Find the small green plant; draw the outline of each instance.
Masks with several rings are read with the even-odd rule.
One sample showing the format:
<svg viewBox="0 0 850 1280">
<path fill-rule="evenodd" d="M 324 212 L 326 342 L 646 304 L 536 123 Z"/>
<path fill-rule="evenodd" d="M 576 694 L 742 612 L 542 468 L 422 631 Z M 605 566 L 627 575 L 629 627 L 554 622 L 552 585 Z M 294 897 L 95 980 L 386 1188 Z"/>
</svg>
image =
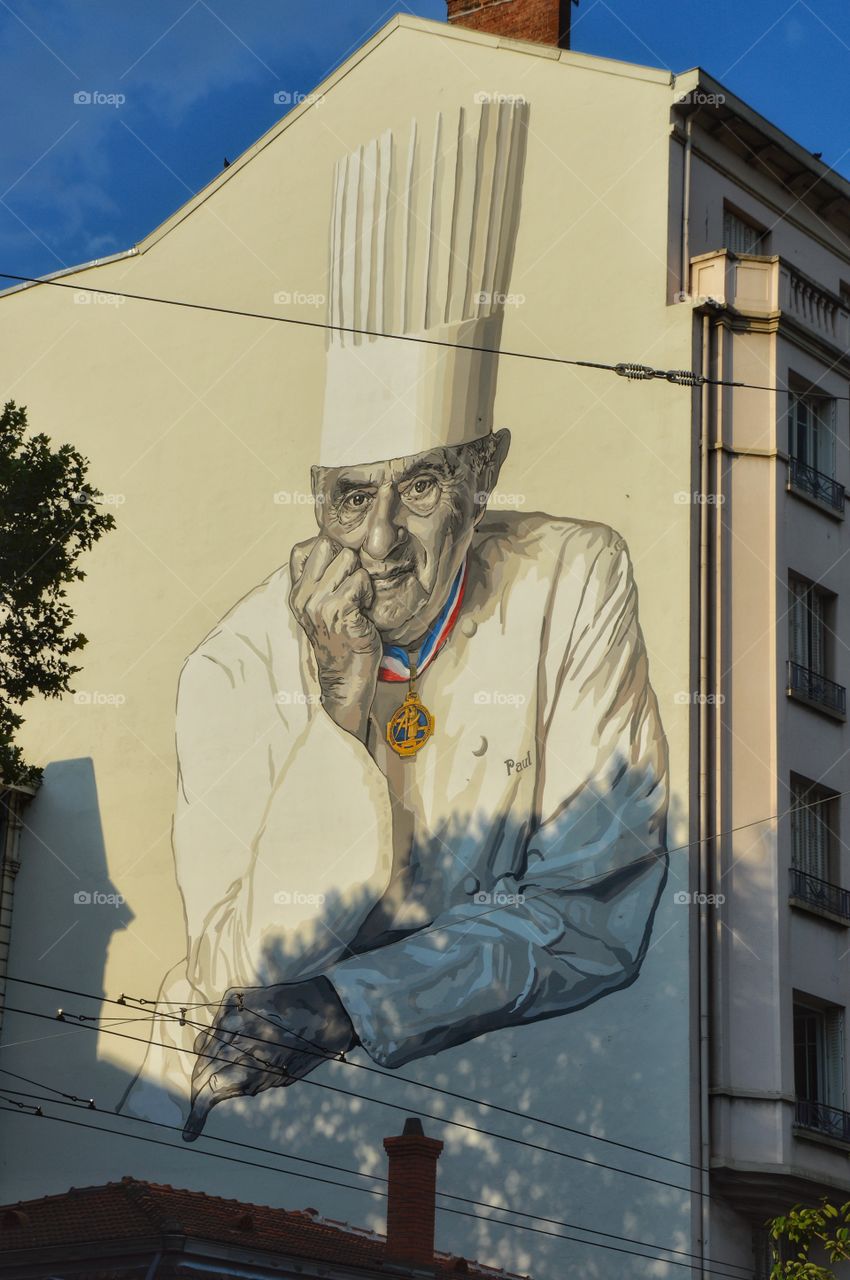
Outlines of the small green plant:
<svg viewBox="0 0 850 1280">
<path fill-rule="evenodd" d="M 774 1218 L 768 1224 L 773 1256 L 771 1280 L 835 1280 L 835 1272 L 828 1266 L 812 1261 L 810 1257 L 812 1252 L 825 1256 L 829 1264 L 850 1260 L 850 1201 L 837 1208 L 824 1199 L 818 1207 L 794 1206 L 788 1214 Z"/>
<path fill-rule="evenodd" d="M 14 738 L 23 721 L 20 709 L 35 693 L 56 698 L 69 689 L 70 678 L 79 670 L 70 660 L 87 643 L 86 636 L 73 630 L 73 612 L 66 600 L 66 586 L 85 577 L 76 561 L 115 524 L 113 518 L 98 507 L 99 492 L 87 486 L 88 461 L 69 444 L 54 449 L 47 434 L 28 435 L 26 409 L 8 401 L 0 415 L 0 781 L 9 785 L 36 785 L 41 771 L 26 764 Z"/>
</svg>

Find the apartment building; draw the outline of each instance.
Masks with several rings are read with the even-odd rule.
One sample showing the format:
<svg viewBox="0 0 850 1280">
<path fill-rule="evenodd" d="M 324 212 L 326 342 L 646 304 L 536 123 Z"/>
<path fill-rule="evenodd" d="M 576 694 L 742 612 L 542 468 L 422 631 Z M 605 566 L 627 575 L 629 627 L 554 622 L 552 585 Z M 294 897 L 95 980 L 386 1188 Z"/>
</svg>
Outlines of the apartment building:
<svg viewBox="0 0 850 1280">
<path fill-rule="evenodd" d="M 688 107 L 679 123 L 692 200 L 687 237 L 700 367 L 719 380 L 772 388 L 759 391 L 728 385 L 705 392 L 700 409 L 707 491 L 716 496 L 703 521 L 706 626 L 702 637 L 706 687 L 711 697 L 702 728 L 706 762 L 704 833 L 712 852 L 705 868 L 706 882 L 724 898 L 708 928 L 710 1001 L 709 1096 L 713 1181 L 737 1213 L 744 1209 L 756 1222 L 786 1203 L 846 1194 L 848 1126 L 845 1059 L 850 901 L 842 821 L 846 821 L 847 539 L 845 508 L 850 430 L 850 317 L 847 288 L 850 218 L 847 184 L 700 73 L 689 78 L 688 96 L 709 106 Z"/>
<path fill-rule="evenodd" d="M 433 1114 L 426 1085 L 497 1104 L 499 1114 L 454 1099 L 439 1137 L 457 1142 L 453 1192 L 487 1205 L 507 1186 L 524 1213 L 471 1222 L 445 1215 L 441 1236 L 454 1253 L 540 1278 L 608 1276 L 627 1250 L 629 1275 L 677 1274 L 682 1265 L 762 1280 L 767 1262 L 764 1219 L 796 1202 L 850 1194 L 845 1056 L 850 875 L 844 843 L 848 606 L 845 490 L 850 478 L 850 185 L 700 69 L 675 75 L 564 49 L 567 4 L 544 0 L 449 6 L 448 26 L 399 15 L 214 182 L 128 253 L 5 294 L 0 302 L 2 378 L 38 429 L 73 440 L 92 461 L 92 480 L 116 506 L 119 527 L 93 553 L 73 602 L 90 643 L 75 697 L 29 711 L 23 744 L 45 779 L 23 814 L 18 863 L 2 1048 L 11 1070 L 114 1108 L 142 1081 L 152 1090 L 112 1131 L 167 1117 L 160 1055 L 192 1049 L 107 1022 L 103 999 L 167 1000 L 173 967 L 186 952 L 187 877 L 171 835 L 179 754 L 184 795 L 189 756 L 223 733 L 216 720 L 175 721 L 175 693 L 185 657 L 230 625 L 231 610 L 316 531 L 310 468 L 321 455 L 329 340 L 311 326 L 344 313 L 348 275 L 332 255 L 380 204 L 352 175 L 372 156 L 409 175 L 407 278 L 441 279 L 440 235 L 423 248 L 416 227 L 437 226 L 443 209 L 516 243 L 498 311 L 502 350 L 606 366 L 606 370 L 502 356 L 493 425 L 511 427 L 514 443 L 489 507 L 506 530 L 535 528 L 536 513 L 601 531 L 630 561 L 648 675 L 640 706 L 657 706 L 656 759 L 664 761 L 667 877 L 650 909 L 635 895 L 623 912 L 646 929 L 619 984 L 560 1015 L 496 1024 L 376 1076 L 328 1063 L 306 1084 L 215 1108 L 212 1136 L 277 1144 L 303 1159 L 352 1164 L 386 1132 L 383 1102 Z M 477 789 L 534 776 L 546 743 L 515 728 L 546 688 L 523 684 L 528 658 L 498 643 L 475 663 L 478 682 L 437 716 L 435 736 L 411 767 L 427 780 L 428 804 L 455 804 L 450 848 L 493 820 Z M 216 1163 L 102 1134 L 75 1146 L 60 1127 L 5 1111 L 1 1199 L 8 1203 L 129 1176 L 219 1194 L 230 1185 Z M 317 776 L 301 774 L 298 789 L 336 834 L 368 828 L 360 803 L 375 787 L 349 792 L 335 739 Z M 236 843 L 259 847 L 239 826 L 250 788 L 227 799 L 227 777 L 268 727 L 247 697 L 237 700 L 246 750 L 224 755 L 210 792 Z M 268 683 L 280 719 L 325 725 L 314 689 Z M 259 1204 L 293 1204 L 292 1169 L 277 1183 L 246 1167 L 238 1195 Z M 364 1221 L 355 1190 L 312 1186 L 321 1213 Z M 460 644 L 487 631 L 486 591 L 457 603 Z M 528 110 L 526 153 L 504 148 L 507 115 L 488 133 L 492 107 Z M 439 140 L 477 138 L 449 199 Z M 452 662 L 452 641 L 420 680 L 432 711 Z M 644 852 L 649 846 L 604 784 L 596 801 Z M 467 867 L 454 892 L 492 914 L 479 868 Z M 609 740 L 577 703 L 563 742 Z M 439 773 L 442 725 L 463 760 L 460 774 Z M 578 769 L 568 744 L 545 770 L 559 785 Z M 321 887 L 279 880 L 280 910 Z M 463 1006 L 461 964 L 440 989 Z M 215 856 L 197 850 L 198 879 L 216 877 Z M 99 1032 L 68 1029 L 68 1003 Z M 62 1040 L 44 1040 L 62 1003 Z M 481 197 L 499 182 L 515 203 Z M 214 986 L 194 998 L 209 1007 L 223 991 Z M 377 303 L 361 285 L 352 310 Z M 394 234 L 377 218 L 371 245 Z M 235 689 L 250 655 L 229 669 Z M 351 808 L 334 827 L 340 795 Z M 273 750 L 260 772 L 281 766 Z"/>
</svg>

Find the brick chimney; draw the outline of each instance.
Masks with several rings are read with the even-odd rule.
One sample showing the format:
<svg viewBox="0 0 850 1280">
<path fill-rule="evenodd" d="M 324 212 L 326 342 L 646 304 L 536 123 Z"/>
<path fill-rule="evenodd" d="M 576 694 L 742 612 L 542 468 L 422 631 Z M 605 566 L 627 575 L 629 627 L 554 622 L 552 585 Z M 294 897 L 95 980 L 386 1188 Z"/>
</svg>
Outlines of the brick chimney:
<svg viewBox="0 0 850 1280">
<path fill-rule="evenodd" d="M 500 36 L 546 44 L 566 49 L 570 48 L 570 25 L 572 5 L 579 0 L 447 0 L 449 23 Z"/>
<path fill-rule="evenodd" d="M 388 1158 L 387 1257 L 392 1260 L 433 1264 L 435 1231 L 435 1201 L 437 1162 L 443 1149 L 443 1143 L 425 1136 L 419 1118 L 407 1118 L 402 1135 L 385 1138 L 384 1145 Z"/>
</svg>

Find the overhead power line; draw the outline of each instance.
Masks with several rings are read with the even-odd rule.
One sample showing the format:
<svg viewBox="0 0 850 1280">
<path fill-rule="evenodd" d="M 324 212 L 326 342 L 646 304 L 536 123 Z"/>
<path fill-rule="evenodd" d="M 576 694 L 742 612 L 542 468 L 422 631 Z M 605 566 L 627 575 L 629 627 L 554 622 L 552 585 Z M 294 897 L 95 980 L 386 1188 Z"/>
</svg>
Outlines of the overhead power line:
<svg viewBox="0 0 850 1280">
<path fill-rule="evenodd" d="M 384 1199 L 389 1195 L 385 1190 L 354 1185 L 301 1172 L 297 1172 L 217 1152 L 212 1152 L 85 1121 L 77 1121 L 45 1112 L 42 1104 L 63 1105 L 46 1098 L 29 1104 L 1 1095 L 1 1099 L 12 1106 L 0 1107 L 0 1111 L 10 1111 L 14 1106 L 19 1114 L 26 1111 L 29 1117 L 47 1120 L 135 1141 L 140 1141 L 197 1156 L 212 1158 L 334 1186 Z M 476 1212 L 439 1205 L 440 1212 L 488 1223 L 499 1227 L 541 1234 L 591 1248 L 601 1249 L 717 1276 L 727 1280 L 742 1280 L 748 1270 L 736 1264 L 720 1264 L 735 1271 L 704 1268 L 701 1261 L 692 1262 L 683 1259 L 696 1259 L 699 1255 L 665 1246 L 648 1245 L 644 1247 L 679 1256 L 662 1256 L 658 1253 L 640 1253 L 635 1249 L 583 1238 L 522 1223 L 496 1219 Z M 439 1196 L 504 1214 L 526 1217 L 534 1221 L 625 1241 L 642 1248 L 644 1243 L 629 1236 L 616 1236 L 503 1206 L 471 1200 L 465 1197 L 438 1192 Z M 178 1128 L 157 1122 L 137 1121 L 178 1132 Z M 6 1090 L 27 1097 L 40 1097 L 13 1090 Z M 281 1159 L 291 1158 L 282 1154 Z"/>
<path fill-rule="evenodd" d="M 346 1059 L 344 1064 L 381 1078 L 474 1105 L 530 1123 L 544 1126 L 579 1137 L 626 1150 L 699 1172 L 702 1167 L 685 1160 L 584 1130 L 471 1095 L 465 1094 L 394 1072 L 390 1072 L 366 1063 L 358 1063 Z M 117 999 L 22 978 L 8 977 L 7 981 L 84 999 L 132 1008 L 134 1004 L 144 1006 L 166 1003 L 171 1007 L 174 1002 L 157 1002 L 126 996 Z M 281 1025 L 279 1029 L 304 1040 L 322 1059 L 339 1061 L 339 1055 L 330 1054 L 315 1043 Z M 180 1016 L 158 1013 L 152 1016 L 181 1022 Z M 208 1031 L 209 1027 L 192 1021 L 191 1025 L 199 1030 Z M 213 1001 L 202 1007 L 218 1008 L 222 1001 Z M 260 1043 L 269 1043 L 259 1037 L 252 1037 L 240 1032 L 243 1038 L 257 1039 Z M 176 1005 L 187 1013 L 192 1006 Z M 97 1018 L 101 1025 L 105 1019 Z"/>
<path fill-rule="evenodd" d="M 710 378 L 691 370 L 662 369 L 635 362 L 623 361 L 612 363 L 575 359 L 538 353 L 486 347 L 418 336 L 336 325 L 320 321 L 244 310 L 152 295 L 133 293 L 0 271 L 0 278 L 26 284 L 44 286 L 228 316 L 258 320 L 354 336 L 377 338 L 442 348 L 473 351 L 500 357 L 609 372 L 631 381 L 648 381 L 663 380 L 679 386 L 698 387 L 707 385 L 783 393 L 791 392 L 791 387 L 753 384 L 731 380 Z M 850 400 L 850 396 L 833 396 L 826 393 L 811 392 L 817 397 L 832 400 Z"/>
<path fill-rule="evenodd" d="M 405 1084 L 454 1097 L 459 1100 L 507 1114 L 513 1115 L 525 1122 L 551 1127 L 574 1133 L 578 1136 L 627 1149 L 646 1156 L 675 1163 L 698 1172 L 702 1171 L 701 1167 L 663 1154 L 569 1127 L 541 1117 L 531 1116 L 470 1095 L 461 1094 L 393 1073 L 385 1072 L 367 1065 L 343 1059 L 345 1064 Z M 536 1144 L 523 1140 L 481 1129 L 476 1126 L 460 1125 L 465 1128 L 470 1128 L 501 1140 L 535 1147 L 543 1152 L 583 1162 L 598 1168 L 607 1168 L 625 1175 L 656 1182 L 684 1192 L 709 1198 L 708 1194 L 632 1171 L 620 1169 Z M 69 994 L 100 1003 L 110 1003 L 126 1007 L 128 998 L 124 996 L 118 999 L 8 975 L 5 980 L 57 993 Z M 776 813 L 731 828 L 712 837 L 705 837 L 671 849 L 669 853 L 684 851 L 696 847 L 710 839 L 720 839 L 736 832 L 779 819 L 782 815 Z M 180 1005 L 176 1002 L 160 1002 L 139 998 L 135 1003 L 153 1007 L 161 1003 L 187 1011 L 191 1008 L 214 1007 L 221 1002 L 197 1002 L 192 1005 Z M 323 1086 L 335 1092 L 343 1093 L 375 1104 L 389 1106 L 399 1110 L 408 1109 L 403 1107 L 332 1086 Z M 101 1026 L 83 1024 L 85 1029 L 97 1030 L 105 1034 L 111 1034 L 143 1044 L 148 1043 L 135 1036 L 128 1036 Z M 10 1011 L 47 1020 L 56 1020 L 53 1016 L 30 1010 L 10 1008 Z M 432 1116 L 439 1123 L 460 1124 L 460 1122 L 448 1120 L 441 1116 Z M 797 809 L 812 807 L 815 802 L 810 805 L 797 805 Z M 201 1030 L 209 1032 L 210 1028 L 198 1024 Z M 306 1083 L 319 1084 L 308 1079 Z M 91 1019 L 94 1024 L 98 1019 Z"/>
<path fill-rule="evenodd" d="M 611 1172 L 678 1191 L 685 1194 L 710 1199 L 710 1193 L 647 1174 L 613 1165 L 544 1145 L 532 1140 L 487 1129 L 480 1126 L 427 1111 L 417 1107 L 418 1114 L 441 1125 L 447 1125 L 528 1149 L 581 1164 L 594 1170 Z M 409 1114 L 410 1104 L 394 1103 L 382 1097 L 373 1097 L 307 1076 L 297 1082 L 303 1086 L 317 1088 L 362 1102 Z M 118 1037 L 146 1046 L 149 1041 L 113 1029 L 99 1026 L 96 1019 L 84 1015 L 85 1021 L 73 1021 L 69 1023 L 91 1032 Z M 43 1020 L 55 1022 L 58 1016 L 64 1022 L 74 1019 L 74 1015 L 65 1009 L 54 1015 L 6 1004 L 5 1008 L 10 1012 Z M 282 1082 L 287 1078 L 283 1070 L 256 1057 L 246 1049 L 242 1054 L 245 1065 L 260 1066 L 265 1071 L 279 1076 Z M 229 1061 L 220 1054 L 197 1054 L 191 1049 L 174 1046 L 174 1051 L 213 1061 Z M 212 1038 L 219 1043 L 226 1043 L 213 1034 Z"/>
<path fill-rule="evenodd" d="M 615 1146 L 699 1172 L 704 1172 L 701 1166 L 651 1150 L 597 1135 L 536 1116 L 530 1116 L 526 1114 L 490 1101 L 459 1093 L 394 1073 L 387 1072 L 370 1065 L 343 1059 L 345 1065 L 394 1081 L 447 1096 L 504 1114 L 508 1114 L 527 1122 L 562 1130 L 587 1139 Z M 128 997 L 123 995 L 118 999 L 21 978 L 8 974 L 5 981 L 17 983 L 57 993 L 68 994 L 100 1003 L 108 1003 L 127 1007 Z M 674 853 L 688 851 L 712 840 L 719 840 L 740 832 L 766 823 L 780 820 L 783 814 L 775 813 L 728 829 L 712 836 L 702 837 L 667 850 L 668 856 Z M 159 1003 L 163 1003 L 188 1012 L 189 1008 L 218 1007 L 222 1001 L 198 1002 L 192 1004 L 180 1005 L 175 1002 L 160 1002 L 148 999 L 138 998 L 135 1003 L 154 1008 Z M 816 801 L 793 806 L 794 812 L 815 806 Z M 574 886 L 590 882 L 599 877 L 586 877 L 573 882 Z M 426 926 L 420 933 L 435 932 L 435 926 Z M 676 1189 L 687 1190 L 676 1184 L 664 1183 Z M 491 908 L 487 911 L 481 911 L 481 917 L 499 908 Z M 850 794 L 849 790 L 835 794 L 839 796 Z M 636 1177 L 646 1176 L 620 1170 Z M 199 1024 L 199 1029 L 209 1031 L 208 1027 Z M 505 1135 L 493 1135 L 511 1141 Z M 103 1034 L 109 1034 L 108 1030 L 102 1026 Z M 139 1037 L 123 1037 L 137 1040 Z M 46 1017 L 50 1015 L 32 1015 Z M 547 1147 L 540 1150 L 552 1150 Z M 597 1166 L 597 1162 L 588 1162 Z M 441 1117 L 434 1118 L 442 1121 Z"/>
<path fill-rule="evenodd" d="M 438 1190 L 439 1197 L 457 1200 L 480 1207 L 506 1212 L 623 1242 L 637 1243 L 642 1247 L 662 1250 L 693 1258 L 698 1256 L 688 1251 L 644 1241 L 559 1220 L 547 1218 L 483 1201 L 479 1201 Z M 97 1106 L 93 1098 L 78 1097 L 0 1066 L 0 1073 L 30 1086 L 58 1096 L 57 1105 L 71 1105 L 105 1114 L 118 1114 L 121 1119 L 181 1133 L 179 1126 L 118 1113 L 107 1113 Z M 278 1151 L 274 1149 L 208 1134 L 203 1134 L 205 1140 L 279 1158 L 387 1184 L 387 1178 L 380 1175 Z M 35 1098 L 39 1101 L 56 1101 L 18 1089 L 7 1088 L 7 1092 L 23 1097 Z M 721 1265 L 739 1269 L 749 1274 L 749 1267 L 716 1259 L 707 1259 Z"/>
</svg>

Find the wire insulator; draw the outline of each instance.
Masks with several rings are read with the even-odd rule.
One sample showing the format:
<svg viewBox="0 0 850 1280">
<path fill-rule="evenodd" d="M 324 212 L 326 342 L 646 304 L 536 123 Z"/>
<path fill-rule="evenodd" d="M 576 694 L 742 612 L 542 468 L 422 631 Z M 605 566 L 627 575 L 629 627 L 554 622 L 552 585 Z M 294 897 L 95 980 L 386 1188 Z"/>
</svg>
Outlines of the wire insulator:
<svg viewBox="0 0 850 1280">
<path fill-rule="evenodd" d="M 624 377 L 630 380 L 647 380 L 654 379 L 657 375 L 655 370 L 648 366 L 632 363 L 620 363 L 615 366 L 615 371 L 619 376 Z"/>
<path fill-rule="evenodd" d="M 665 374 L 667 381 L 678 385 L 689 386 L 698 386 L 703 385 L 706 381 L 705 377 L 691 370 L 670 370 Z"/>
</svg>

